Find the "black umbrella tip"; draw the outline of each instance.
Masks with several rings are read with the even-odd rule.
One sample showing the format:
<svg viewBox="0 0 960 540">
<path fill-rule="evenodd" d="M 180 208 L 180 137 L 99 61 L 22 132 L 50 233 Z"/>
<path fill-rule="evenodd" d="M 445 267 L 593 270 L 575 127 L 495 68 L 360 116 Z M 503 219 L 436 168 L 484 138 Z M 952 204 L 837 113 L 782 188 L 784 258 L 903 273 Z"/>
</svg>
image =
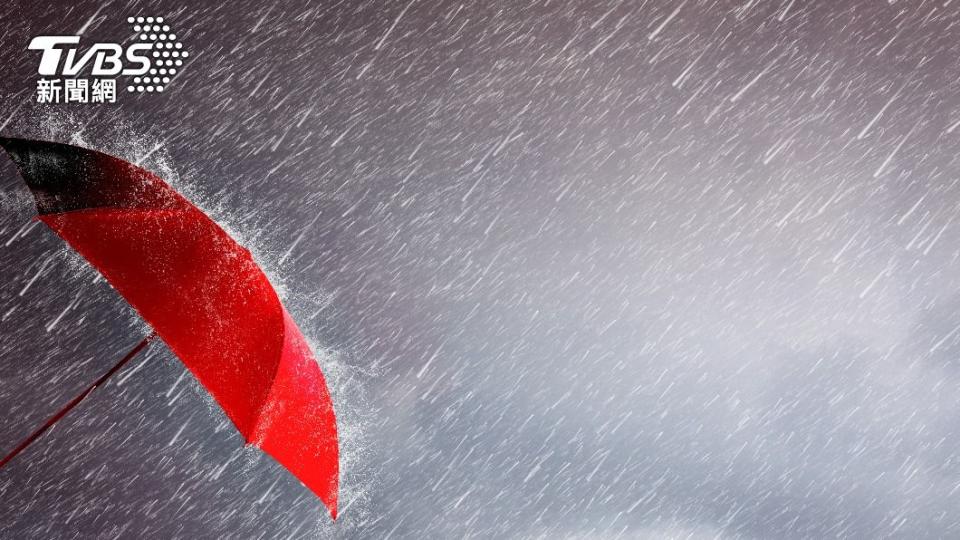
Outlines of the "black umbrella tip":
<svg viewBox="0 0 960 540">
<path fill-rule="evenodd" d="M 6 153 L 8 155 L 16 161 L 15 150 L 18 147 L 17 142 L 21 140 L 16 138 L 0 136 L 0 146 Z M 2 156 L 4 152 L 0 152 L 0 156 Z"/>
<path fill-rule="evenodd" d="M 26 139 L 11 137 L 0 136 L 0 146 L 18 166 L 24 165 L 24 156 L 28 151 L 33 141 Z"/>
<path fill-rule="evenodd" d="M 18 138 L 12 137 L 0 136 L 0 146 L 9 153 L 12 154 L 16 149 L 21 148 L 32 142 L 27 139 Z"/>
</svg>

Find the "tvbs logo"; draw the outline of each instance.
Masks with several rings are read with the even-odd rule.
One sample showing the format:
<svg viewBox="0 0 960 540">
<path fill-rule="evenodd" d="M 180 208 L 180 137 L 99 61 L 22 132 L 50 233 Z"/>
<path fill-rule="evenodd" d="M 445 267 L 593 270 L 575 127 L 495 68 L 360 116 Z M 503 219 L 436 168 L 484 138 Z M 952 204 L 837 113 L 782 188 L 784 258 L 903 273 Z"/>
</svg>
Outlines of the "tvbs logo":
<svg viewBox="0 0 960 540">
<path fill-rule="evenodd" d="M 40 75 L 48 76 L 52 75 L 77 76 L 85 66 L 91 65 L 90 75 L 95 76 L 142 75 L 148 72 L 151 66 L 149 55 L 154 45 L 149 43 L 136 43 L 128 47 L 125 52 L 121 45 L 113 43 L 96 43 L 84 54 L 78 58 L 77 46 L 80 40 L 80 36 L 37 36 L 31 42 L 28 49 L 43 51 L 38 71 Z M 124 59 L 137 67 L 124 68 Z"/>
<path fill-rule="evenodd" d="M 43 103 L 100 103 L 116 101 L 116 77 L 132 77 L 125 89 L 129 92 L 163 92 L 189 55 L 162 17 L 131 17 L 126 20 L 138 35 L 137 41 L 124 47 L 117 43 L 99 42 L 81 50 L 79 35 L 46 35 L 33 38 L 27 49 L 41 51 L 38 73 L 42 76 L 37 85 L 37 101 Z M 78 76 L 90 74 L 92 80 Z M 46 77 L 65 77 L 52 79 Z"/>
</svg>

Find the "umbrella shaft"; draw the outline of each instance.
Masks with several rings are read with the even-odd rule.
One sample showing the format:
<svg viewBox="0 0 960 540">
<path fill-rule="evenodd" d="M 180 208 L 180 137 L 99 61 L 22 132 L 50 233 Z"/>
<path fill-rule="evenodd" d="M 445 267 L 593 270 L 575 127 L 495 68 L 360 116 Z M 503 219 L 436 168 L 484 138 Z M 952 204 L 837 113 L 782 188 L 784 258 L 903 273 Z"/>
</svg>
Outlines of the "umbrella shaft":
<svg viewBox="0 0 960 540">
<path fill-rule="evenodd" d="M 121 360 L 102 376 L 94 382 L 68 403 L 25 439 L 0 461 L 0 469 L 25 449 L 87 397 L 92 391 L 111 377 L 148 345 L 151 340 L 156 337 L 156 333 L 151 333 L 126 354 Z"/>
</svg>

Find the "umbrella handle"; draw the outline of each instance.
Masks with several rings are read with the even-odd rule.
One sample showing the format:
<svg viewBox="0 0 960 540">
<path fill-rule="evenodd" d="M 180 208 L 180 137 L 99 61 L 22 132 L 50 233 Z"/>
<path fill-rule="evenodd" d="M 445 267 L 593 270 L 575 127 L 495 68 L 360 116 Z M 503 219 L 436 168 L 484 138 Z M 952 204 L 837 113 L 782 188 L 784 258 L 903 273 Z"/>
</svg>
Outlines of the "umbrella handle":
<svg viewBox="0 0 960 540">
<path fill-rule="evenodd" d="M 119 362 L 51 417 L 10 452 L 0 461 L 0 469 L 25 449 L 88 396 L 92 391 L 111 377 L 151 342 L 156 336 L 156 332 L 151 332 L 122 358 Z"/>
</svg>

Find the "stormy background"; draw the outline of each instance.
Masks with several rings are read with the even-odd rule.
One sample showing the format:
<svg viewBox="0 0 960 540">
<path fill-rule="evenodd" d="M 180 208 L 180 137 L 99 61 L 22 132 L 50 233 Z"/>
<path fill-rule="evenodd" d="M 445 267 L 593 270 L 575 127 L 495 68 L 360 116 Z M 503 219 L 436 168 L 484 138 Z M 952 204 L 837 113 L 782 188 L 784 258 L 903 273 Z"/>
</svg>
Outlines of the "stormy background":
<svg viewBox="0 0 960 540">
<path fill-rule="evenodd" d="M 341 517 L 333 524 L 318 499 L 270 458 L 250 448 L 177 359 L 159 342 L 0 473 L 0 536 L 12 538 L 464 538 L 939 538 L 960 536 L 960 162 L 960 6 L 953 1 L 831 0 L 450 2 L 433 0 L 311 2 L 13 2 L 0 5 L 0 134 L 78 144 L 137 162 L 168 179 L 254 252 L 316 350 L 332 391 L 342 437 Z M 150 331 L 119 296 L 42 224 L 36 224 L 29 194 L 5 155 L 0 161 L 0 444 L 4 453 Z M 192 55 L 162 94 L 127 94 L 121 77 L 116 105 L 36 104 L 38 52 L 25 49 L 34 35 L 81 35 L 84 43 L 133 41 L 127 16 L 163 16 Z"/>
</svg>

